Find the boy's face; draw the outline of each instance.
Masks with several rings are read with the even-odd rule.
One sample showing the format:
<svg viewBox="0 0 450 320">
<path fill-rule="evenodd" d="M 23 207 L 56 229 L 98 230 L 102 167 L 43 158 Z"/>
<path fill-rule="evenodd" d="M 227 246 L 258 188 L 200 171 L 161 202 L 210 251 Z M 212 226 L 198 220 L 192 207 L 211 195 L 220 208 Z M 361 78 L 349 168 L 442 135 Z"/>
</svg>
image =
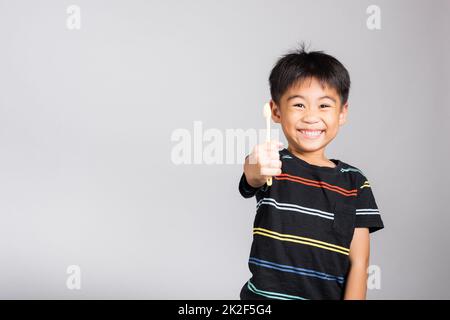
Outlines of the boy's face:
<svg viewBox="0 0 450 320">
<path fill-rule="evenodd" d="M 335 89 L 326 86 L 323 88 L 315 78 L 307 79 L 297 85 L 293 86 L 284 93 L 280 100 L 280 106 L 276 105 L 272 99 L 270 103 L 273 121 L 281 124 L 284 133 L 290 145 L 296 150 L 302 152 L 322 154 L 326 145 L 334 139 L 338 132 L 340 126 L 345 124 L 348 107 L 347 102 L 342 108 L 340 98 Z"/>
</svg>

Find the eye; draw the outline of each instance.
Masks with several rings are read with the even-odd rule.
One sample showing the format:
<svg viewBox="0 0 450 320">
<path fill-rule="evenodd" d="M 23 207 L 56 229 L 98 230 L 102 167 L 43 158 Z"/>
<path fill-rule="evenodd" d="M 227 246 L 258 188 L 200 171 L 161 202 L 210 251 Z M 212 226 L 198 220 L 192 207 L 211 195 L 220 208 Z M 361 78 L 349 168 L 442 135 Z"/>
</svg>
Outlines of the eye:
<svg viewBox="0 0 450 320">
<path fill-rule="evenodd" d="M 298 104 L 293 105 L 296 107 L 302 107 L 300 106 L 304 107 L 304 105 L 300 103 Z"/>
<path fill-rule="evenodd" d="M 331 106 L 323 104 L 319 107 L 323 108 L 327 108 Z"/>
</svg>

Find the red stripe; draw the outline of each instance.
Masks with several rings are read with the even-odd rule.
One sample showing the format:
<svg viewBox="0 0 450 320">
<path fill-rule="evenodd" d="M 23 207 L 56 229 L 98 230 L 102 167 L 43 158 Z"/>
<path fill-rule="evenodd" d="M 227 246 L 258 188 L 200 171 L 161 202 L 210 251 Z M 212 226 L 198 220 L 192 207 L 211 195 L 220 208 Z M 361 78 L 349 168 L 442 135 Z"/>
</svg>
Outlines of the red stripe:
<svg viewBox="0 0 450 320">
<path fill-rule="evenodd" d="M 341 194 L 345 196 L 356 196 L 357 194 L 357 189 L 348 190 L 337 186 L 326 183 L 327 182 L 312 180 L 308 179 L 283 173 L 281 174 L 273 177 L 277 180 L 287 180 L 311 186 L 319 187 L 320 188 L 324 188 Z"/>
</svg>

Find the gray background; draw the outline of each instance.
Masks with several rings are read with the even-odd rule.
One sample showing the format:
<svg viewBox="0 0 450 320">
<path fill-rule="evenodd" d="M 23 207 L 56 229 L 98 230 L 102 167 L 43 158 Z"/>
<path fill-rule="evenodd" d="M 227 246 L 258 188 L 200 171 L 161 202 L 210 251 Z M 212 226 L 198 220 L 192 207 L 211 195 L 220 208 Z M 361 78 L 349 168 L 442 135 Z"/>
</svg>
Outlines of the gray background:
<svg viewBox="0 0 450 320">
<path fill-rule="evenodd" d="M 362 169 L 369 179 L 387 228 L 372 235 L 371 263 L 381 267 L 381 290 L 369 290 L 369 299 L 450 298 L 448 269 L 450 237 L 448 204 L 450 113 L 449 109 L 450 91 L 449 1 L 178 1 L 0 1 L 0 298 L 55 298 L 238 299 L 241 287 L 250 275 L 247 265 L 256 200 L 241 198 L 237 188 L 243 165 L 173 165 L 170 156 L 174 143 L 169 140 L 173 131 L 183 127 L 193 132 L 193 121 L 202 121 L 204 129 L 263 129 L 262 106 L 269 98 L 267 75 L 278 57 L 305 40 L 312 50 L 324 50 L 340 59 L 350 72 L 353 86 L 350 93 L 349 120 L 326 151 L 329 158 L 339 158 Z M 382 30 L 371 31 L 366 28 L 366 8 L 373 3 L 381 7 Z M 66 7 L 72 3 L 81 6 L 81 30 L 71 31 L 66 28 Z M 79 265 L 82 271 L 81 290 L 66 289 L 67 265 Z"/>
</svg>

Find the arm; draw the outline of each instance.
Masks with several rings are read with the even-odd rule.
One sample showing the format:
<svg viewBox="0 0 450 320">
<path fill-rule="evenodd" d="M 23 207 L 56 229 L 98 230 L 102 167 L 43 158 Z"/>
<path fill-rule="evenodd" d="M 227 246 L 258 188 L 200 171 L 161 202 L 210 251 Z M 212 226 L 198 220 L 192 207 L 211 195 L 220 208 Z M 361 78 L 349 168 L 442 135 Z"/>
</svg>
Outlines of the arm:
<svg viewBox="0 0 450 320">
<path fill-rule="evenodd" d="M 246 156 L 244 166 L 244 171 L 241 177 L 239 184 L 239 191 L 241 195 L 245 198 L 250 198 L 254 196 L 260 188 L 264 186 L 266 182 L 266 177 L 260 174 L 262 167 L 260 163 L 258 163 L 258 154 L 253 153 Z M 255 150 L 258 150 L 259 146 L 255 146 Z"/>
<path fill-rule="evenodd" d="M 366 300 L 367 282 L 367 269 L 369 265 L 370 245 L 369 228 L 355 228 L 354 234 L 352 240 L 350 247 L 349 260 L 350 258 L 350 269 L 345 290 L 344 300 Z"/>
</svg>

